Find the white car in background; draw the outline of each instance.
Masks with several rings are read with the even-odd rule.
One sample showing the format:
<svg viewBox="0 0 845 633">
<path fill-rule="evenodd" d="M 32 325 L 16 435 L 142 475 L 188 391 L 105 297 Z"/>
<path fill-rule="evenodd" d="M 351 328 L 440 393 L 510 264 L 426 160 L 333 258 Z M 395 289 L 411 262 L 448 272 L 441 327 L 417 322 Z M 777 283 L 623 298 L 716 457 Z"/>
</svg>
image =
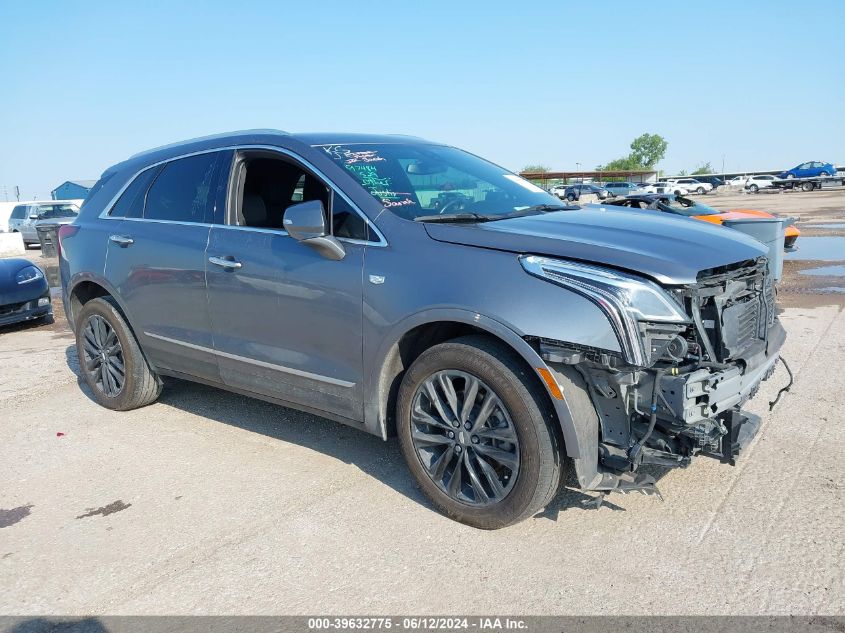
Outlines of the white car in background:
<svg viewBox="0 0 845 633">
<path fill-rule="evenodd" d="M 712 183 L 702 182 L 694 178 L 683 178 L 672 181 L 677 185 L 681 186 L 691 193 L 705 194 L 711 192 L 713 188 Z"/>
<path fill-rule="evenodd" d="M 755 194 L 761 189 L 769 189 L 773 188 L 773 181 L 778 179 L 772 175 L 756 175 L 748 177 L 748 178 L 744 186 L 745 190 Z"/>
<path fill-rule="evenodd" d="M 744 175 L 740 176 L 737 176 L 726 181 L 725 184 L 727 186 L 740 187 L 744 187 L 749 177 Z"/>
<path fill-rule="evenodd" d="M 653 183 L 651 183 L 635 192 L 638 193 L 663 194 L 688 195 L 689 191 L 684 187 L 674 182 L 664 181 Z"/>
</svg>

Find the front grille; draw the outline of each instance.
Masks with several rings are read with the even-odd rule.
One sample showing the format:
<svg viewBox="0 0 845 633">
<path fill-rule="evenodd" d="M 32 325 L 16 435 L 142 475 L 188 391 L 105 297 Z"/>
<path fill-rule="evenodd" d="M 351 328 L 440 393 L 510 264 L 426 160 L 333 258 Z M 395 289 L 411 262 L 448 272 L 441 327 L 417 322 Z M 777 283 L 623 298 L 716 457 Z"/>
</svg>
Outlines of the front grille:
<svg viewBox="0 0 845 633">
<path fill-rule="evenodd" d="M 28 302 L 21 302 L 12 304 L 0 305 L 0 315 L 5 315 L 20 311 Z"/>
<path fill-rule="evenodd" d="M 700 280 L 699 289 L 702 294 L 702 315 L 710 326 L 705 328 L 718 358 L 721 362 L 739 358 L 757 343 L 766 340 L 768 331 L 775 320 L 776 312 L 773 280 L 763 260 L 755 265 L 732 270 L 728 268 L 716 271 L 714 276 Z"/>
<path fill-rule="evenodd" d="M 758 296 L 753 296 L 742 302 L 733 304 L 722 311 L 722 343 L 728 357 L 733 358 L 739 355 L 753 343 L 755 339 L 759 338 L 759 326 L 761 311 L 761 303 Z"/>
</svg>

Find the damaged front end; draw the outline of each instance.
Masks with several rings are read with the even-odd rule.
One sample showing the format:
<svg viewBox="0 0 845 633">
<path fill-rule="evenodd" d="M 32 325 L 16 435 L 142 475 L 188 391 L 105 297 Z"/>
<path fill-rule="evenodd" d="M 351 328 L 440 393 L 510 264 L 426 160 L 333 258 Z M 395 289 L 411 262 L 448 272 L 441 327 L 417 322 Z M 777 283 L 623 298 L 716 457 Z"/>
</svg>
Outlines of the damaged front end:
<svg viewBox="0 0 845 633">
<path fill-rule="evenodd" d="M 533 342 L 564 390 L 578 432 L 579 454 L 574 460 L 580 485 L 583 489 L 603 491 L 653 490 L 654 479 L 637 471 L 642 465 L 685 467 L 696 454 L 708 455 L 730 464 L 755 435 L 760 419 L 740 409 L 774 371 L 786 335 L 776 316 L 776 290 L 764 257 L 699 273 L 696 283 L 667 289 L 647 280 L 613 272 L 610 280 L 584 273 L 584 267 L 535 258 L 525 266 L 527 271 L 584 294 L 603 308 L 616 332 L 623 351 L 615 352 L 538 338 Z"/>
</svg>

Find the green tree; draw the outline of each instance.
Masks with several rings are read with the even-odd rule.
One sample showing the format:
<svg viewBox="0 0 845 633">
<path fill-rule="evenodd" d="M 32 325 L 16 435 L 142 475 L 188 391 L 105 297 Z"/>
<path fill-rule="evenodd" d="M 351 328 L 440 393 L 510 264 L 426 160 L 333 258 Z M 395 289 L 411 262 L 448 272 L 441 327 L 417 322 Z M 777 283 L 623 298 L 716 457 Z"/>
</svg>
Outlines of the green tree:
<svg viewBox="0 0 845 633">
<path fill-rule="evenodd" d="M 634 160 L 631 156 L 627 156 L 627 157 L 616 159 L 603 166 L 598 166 L 596 170 L 599 171 L 613 171 L 636 170 L 642 169 L 642 166 Z"/>
<path fill-rule="evenodd" d="M 667 141 L 661 136 L 657 134 L 650 134 L 646 133 L 635 139 L 631 144 L 631 152 L 629 156 L 632 159 L 644 169 L 652 169 L 658 162 L 664 158 L 668 145 Z"/>
<path fill-rule="evenodd" d="M 663 137 L 657 134 L 650 134 L 646 133 L 636 138 L 630 145 L 631 152 L 625 157 L 614 160 L 603 166 L 598 166 L 597 170 L 607 171 L 622 170 L 652 170 L 658 162 L 664 158 L 668 143 Z"/>
<path fill-rule="evenodd" d="M 526 166 L 522 169 L 522 173 L 539 173 L 544 174 L 550 172 L 551 170 L 548 166 L 541 164 L 531 164 Z"/>
<path fill-rule="evenodd" d="M 683 169 L 679 171 L 677 175 L 683 177 L 683 176 L 687 176 L 689 175 L 688 172 L 684 169 Z"/>
<path fill-rule="evenodd" d="M 715 173 L 714 172 L 710 162 L 709 161 L 699 165 L 692 173 L 692 175 L 703 175 Z"/>
</svg>

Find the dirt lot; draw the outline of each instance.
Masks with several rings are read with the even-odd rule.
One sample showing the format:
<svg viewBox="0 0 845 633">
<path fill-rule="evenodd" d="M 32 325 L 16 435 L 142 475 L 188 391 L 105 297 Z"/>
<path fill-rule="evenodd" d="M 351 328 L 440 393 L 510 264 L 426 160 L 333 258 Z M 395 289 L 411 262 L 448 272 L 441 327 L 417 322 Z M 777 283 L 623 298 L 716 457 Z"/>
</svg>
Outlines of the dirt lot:
<svg viewBox="0 0 845 633">
<path fill-rule="evenodd" d="M 580 504 L 588 496 L 567 487 L 544 513 L 509 529 L 486 533 L 454 523 L 434 512 L 414 486 L 393 441 L 385 442 L 320 418 L 189 383 L 169 382 L 158 404 L 128 413 L 115 413 L 96 406 L 79 383 L 74 341 L 60 313 L 53 327 L 22 326 L 0 330 L 0 614 L 386 613 L 657 614 L 840 614 L 845 603 L 845 510 L 845 412 L 845 318 L 840 293 L 823 290 L 799 271 L 830 263 L 795 260 L 789 264 L 781 298 L 788 337 L 784 352 L 795 374 L 795 385 L 771 413 L 767 404 L 787 379 L 781 367 L 748 407 L 763 418 L 761 432 L 734 468 L 700 457 L 687 469 L 656 473 L 665 500 L 637 495 L 613 495 L 599 511 Z M 705 197 L 705 203 L 726 208 L 749 206 L 800 216 L 806 237 L 815 235 L 813 225 L 845 220 L 845 192 Z"/>
</svg>

